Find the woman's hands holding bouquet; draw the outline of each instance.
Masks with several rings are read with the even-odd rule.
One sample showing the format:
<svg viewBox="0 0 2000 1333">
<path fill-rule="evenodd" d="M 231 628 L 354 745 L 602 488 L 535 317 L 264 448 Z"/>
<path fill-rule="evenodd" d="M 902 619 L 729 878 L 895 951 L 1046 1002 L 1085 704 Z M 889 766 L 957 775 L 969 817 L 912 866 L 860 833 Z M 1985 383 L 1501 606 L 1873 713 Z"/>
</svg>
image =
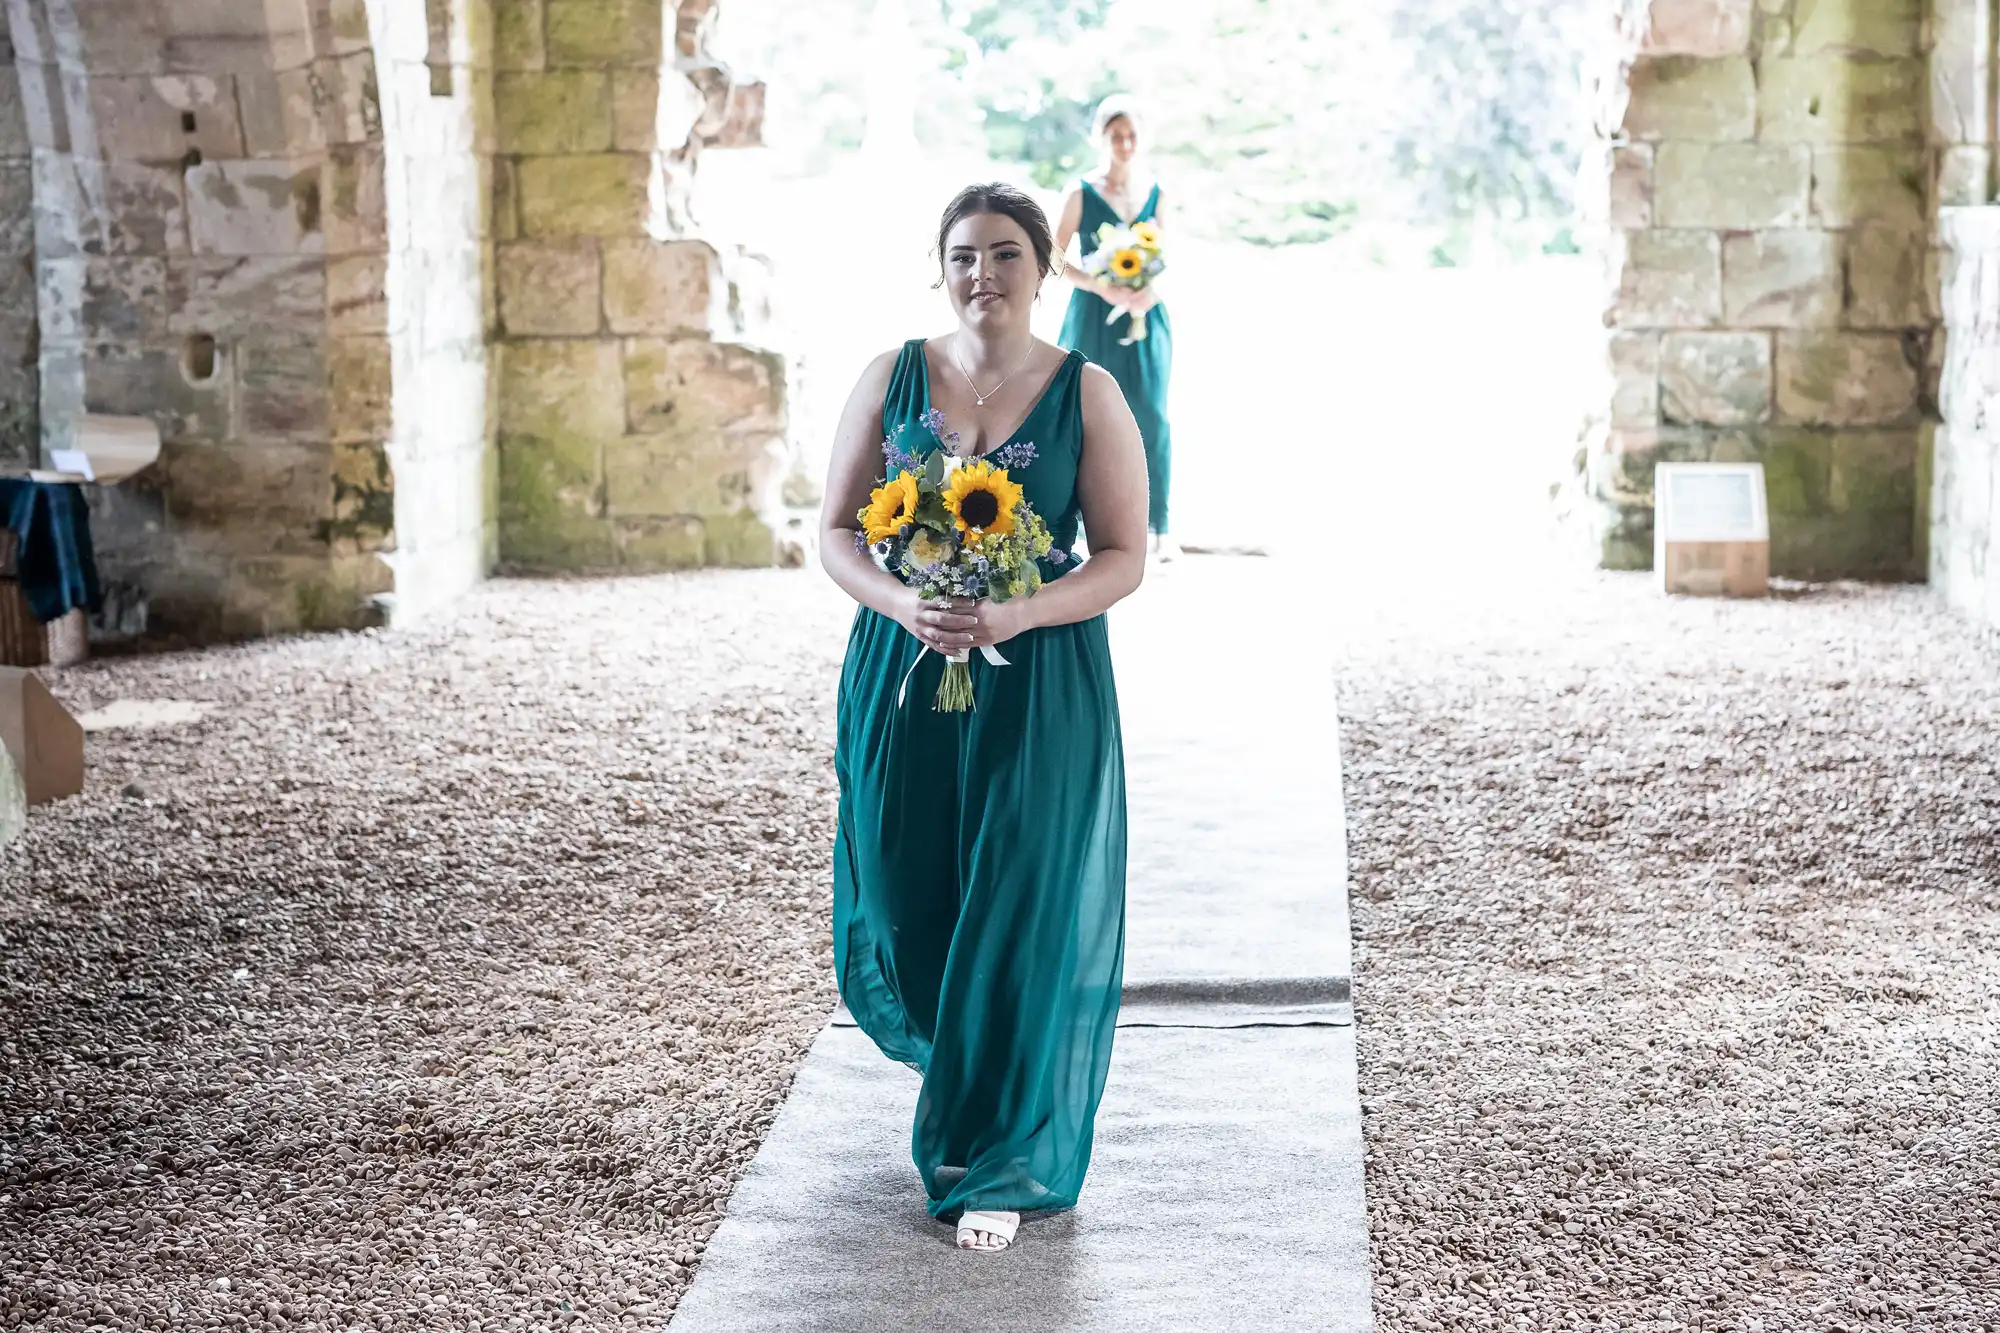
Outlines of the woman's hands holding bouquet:
<svg viewBox="0 0 2000 1333">
<path fill-rule="evenodd" d="M 946 657 L 1006 642 L 1028 629 L 1026 597 L 1000 603 L 983 600 L 924 598 L 911 589 L 909 596 L 910 607 L 901 621 L 922 644 Z"/>
</svg>

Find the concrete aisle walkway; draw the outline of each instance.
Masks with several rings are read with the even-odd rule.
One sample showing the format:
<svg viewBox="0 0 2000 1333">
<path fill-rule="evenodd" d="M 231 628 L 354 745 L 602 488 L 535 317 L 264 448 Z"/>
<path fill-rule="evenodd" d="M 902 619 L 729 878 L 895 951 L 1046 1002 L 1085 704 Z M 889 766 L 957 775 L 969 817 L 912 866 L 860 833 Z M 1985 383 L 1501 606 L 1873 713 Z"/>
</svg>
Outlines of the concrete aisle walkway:
<svg viewBox="0 0 2000 1333">
<path fill-rule="evenodd" d="M 1274 627 L 1297 624 L 1280 606 L 1278 561 L 1192 558 L 1170 567 L 1113 615 L 1112 636 L 1125 724 L 1131 818 L 1126 1002 L 1088 1186 L 1076 1211 L 1026 1223 L 1014 1249 L 999 1257 L 957 1253 L 950 1229 L 929 1219 L 907 1148 L 917 1077 L 882 1058 L 842 1014 L 817 1041 L 670 1326 L 677 1333 L 865 1333 L 937 1328 L 963 1333 L 1209 1333 L 1342 1333 L 1369 1328 L 1367 1241 L 1351 1017 L 1336 735 L 1326 639 L 1290 628 L 1282 653 L 1269 657 Z"/>
</svg>

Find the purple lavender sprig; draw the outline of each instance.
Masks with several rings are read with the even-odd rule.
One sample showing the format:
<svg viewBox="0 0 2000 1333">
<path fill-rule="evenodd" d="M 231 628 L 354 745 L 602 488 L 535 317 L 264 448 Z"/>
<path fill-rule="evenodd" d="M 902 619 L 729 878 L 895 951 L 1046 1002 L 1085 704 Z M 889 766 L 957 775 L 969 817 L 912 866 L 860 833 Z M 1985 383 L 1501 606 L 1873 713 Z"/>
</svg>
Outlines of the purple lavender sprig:
<svg viewBox="0 0 2000 1333">
<path fill-rule="evenodd" d="M 899 425 L 896 431 L 885 438 L 882 446 L 888 475 L 892 475 L 899 470 L 913 473 L 920 470 L 920 463 L 914 456 L 902 450 L 897 442 L 897 437 L 903 428 Z"/>
<path fill-rule="evenodd" d="M 1011 471 L 1018 471 L 1026 468 L 1033 463 L 1037 455 L 1037 448 L 1033 441 L 1019 441 L 1002 447 L 993 453 L 992 459 L 999 467 Z"/>
</svg>

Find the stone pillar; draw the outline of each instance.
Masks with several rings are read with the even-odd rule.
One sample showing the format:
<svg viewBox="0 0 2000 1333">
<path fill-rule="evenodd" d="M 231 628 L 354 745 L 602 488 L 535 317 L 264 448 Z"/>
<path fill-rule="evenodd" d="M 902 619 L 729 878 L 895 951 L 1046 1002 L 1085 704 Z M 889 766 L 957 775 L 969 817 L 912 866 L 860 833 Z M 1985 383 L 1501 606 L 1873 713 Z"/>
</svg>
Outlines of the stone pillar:
<svg viewBox="0 0 2000 1333">
<path fill-rule="evenodd" d="M 776 557 L 787 449 L 784 360 L 755 342 L 749 258 L 703 234 L 692 194 L 699 152 L 757 141 L 762 87 L 738 84 L 707 49 L 714 0 L 494 0 L 497 58 L 494 229 L 498 242 L 499 540 L 502 563 L 527 569 L 632 568 L 770 564 Z"/>
<path fill-rule="evenodd" d="M 32 170 L 31 151 L 5 9 L 0 7 L 0 468 L 17 467 L 35 462 L 39 438 L 38 327 L 35 284 Z"/>
<path fill-rule="evenodd" d="M 1995 40 L 2000 34 L 2000 7 L 1992 0 L 1933 0 L 1927 28 L 1930 87 L 1929 123 L 1934 192 L 1940 204 L 1937 230 L 1939 303 L 1942 321 L 1933 361 L 1940 415 L 1931 450 L 1929 574 L 1946 598 L 1985 625 L 2000 628 L 2000 205 L 2000 179 L 1996 179 L 1996 97 L 2000 97 L 2000 70 L 1995 69 Z"/>
<path fill-rule="evenodd" d="M 1775 573 L 1801 577 L 1919 577 L 1919 437 L 1931 407 L 1924 374 L 1935 316 L 1926 282 L 1930 219 L 1921 0 L 1653 0 L 1640 54 L 1632 67 L 1608 196 L 1613 291 L 1607 316 L 1613 396 L 1582 460 L 1600 520 L 1600 560 L 1612 568 L 1641 568 L 1651 563 L 1652 466 L 1662 460 L 1751 459 L 1766 465 Z"/>
<path fill-rule="evenodd" d="M 152 416 L 162 429 L 163 459 L 150 473 L 94 497 L 98 554 L 110 581 L 144 589 L 157 627 L 207 638 L 364 623 L 390 575 L 378 552 L 387 540 L 386 478 L 370 468 L 384 438 L 386 357 L 329 340 L 328 257 L 382 249 L 379 132 L 373 66 L 359 0 L 7 0 L 22 94 L 33 145 L 43 445 L 61 442 L 81 410 Z"/>
<path fill-rule="evenodd" d="M 1944 247 L 1942 294 L 1946 352 L 1942 369 L 1940 399 L 1943 420 L 1936 433 L 1929 552 L 1929 576 L 1946 598 L 1983 624 L 2000 630 L 2000 206 L 1943 209 L 1939 228 Z"/>
<path fill-rule="evenodd" d="M 393 475 L 394 623 L 413 624 L 446 607 L 486 574 L 497 556 L 495 421 L 489 405 L 494 282 L 490 200 L 493 192 L 493 7 L 489 0 L 368 0 L 381 96 L 381 163 L 389 223 L 381 252 L 331 259 L 336 343 L 353 347 L 355 362 L 379 369 L 392 385 L 386 460 L 352 455 L 362 483 Z"/>
</svg>

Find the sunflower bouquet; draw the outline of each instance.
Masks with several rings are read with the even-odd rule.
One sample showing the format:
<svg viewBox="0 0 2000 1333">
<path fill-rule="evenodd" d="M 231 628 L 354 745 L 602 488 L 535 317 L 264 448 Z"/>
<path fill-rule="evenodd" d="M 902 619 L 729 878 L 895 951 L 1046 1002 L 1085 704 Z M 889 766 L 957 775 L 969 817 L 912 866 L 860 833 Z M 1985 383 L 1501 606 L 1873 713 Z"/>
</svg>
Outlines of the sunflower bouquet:
<svg viewBox="0 0 2000 1333">
<path fill-rule="evenodd" d="M 1024 497 L 1023 487 L 1008 475 L 1032 463 L 1036 447 L 1030 442 L 1011 443 L 985 458 L 968 458 L 952 453 L 958 433 L 944 434 L 942 413 L 932 409 L 921 420 L 937 443 L 922 458 L 902 450 L 896 439 L 904 427 L 884 440 L 885 478 L 858 515 L 863 531 L 858 535 L 880 567 L 897 576 L 926 599 L 951 598 L 1000 602 L 1035 593 L 1043 582 L 1037 558 L 1051 555 L 1052 538 L 1045 524 Z M 934 706 L 938 711 L 963 712 L 974 706 L 968 651 L 948 656 Z M 990 645 L 980 651 L 991 665 L 1006 665 L 1005 659 Z"/>
<path fill-rule="evenodd" d="M 1082 267 L 1086 273 L 1122 287 L 1143 291 L 1165 268 L 1159 228 L 1149 220 L 1122 226 L 1108 222 L 1099 227 L 1096 249 L 1084 260 Z M 1127 335 L 1119 341 L 1126 346 L 1147 337 L 1146 312 L 1134 311 Z M 1123 312 L 1114 307 L 1104 322 L 1111 323 Z"/>
</svg>

